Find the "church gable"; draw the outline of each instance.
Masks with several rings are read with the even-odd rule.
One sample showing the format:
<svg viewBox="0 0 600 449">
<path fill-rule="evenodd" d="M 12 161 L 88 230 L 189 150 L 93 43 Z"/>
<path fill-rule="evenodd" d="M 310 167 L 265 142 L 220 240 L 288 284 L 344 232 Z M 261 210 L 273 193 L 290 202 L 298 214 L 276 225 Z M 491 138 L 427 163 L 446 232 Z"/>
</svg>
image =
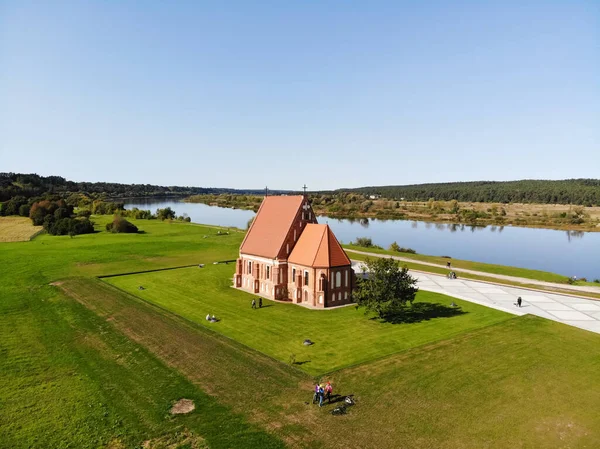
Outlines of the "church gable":
<svg viewBox="0 0 600 449">
<path fill-rule="evenodd" d="M 328 225 L 308 224 L 294 249 L 289 257 L 289 262 L 305 266 L 316 267 L 324 267 L 328 268 L 332 267 L 349 266 L 351 262 Z"/>
<path fill-rule="evenodd" d="M 306 223 L 317 222 L 305 196 L 267 196 L 263 201 L 255 218 L 240 248 L 240 253 L 274 259 L 286 259 L 300 235 Z"/>
</svg>

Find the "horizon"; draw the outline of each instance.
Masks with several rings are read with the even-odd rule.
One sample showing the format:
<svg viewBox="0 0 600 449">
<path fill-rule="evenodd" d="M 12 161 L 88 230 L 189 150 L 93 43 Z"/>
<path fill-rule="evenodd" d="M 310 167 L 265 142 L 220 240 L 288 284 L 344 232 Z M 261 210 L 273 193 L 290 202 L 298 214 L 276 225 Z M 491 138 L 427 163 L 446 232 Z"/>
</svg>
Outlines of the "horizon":
<svg viewBox="0 0 600 449">
<path fill-rule="evenodd" d="M 151 183 L 147 182 L 142 183 L 138 183 L 111 181 L 99 181 L 77 180 L 71 179 L 59 174 L 55 174 L 43 175 L 39 173 L 30 173 L 0 172 L 0 174 L 5 173 L 27 176 L 28 175 L 34 175 L 46 177 L 53 176 L 64 178 L 67 182 L 84 183 L 100 183 L 130 185 L 151 185 L 159 187 L 180 187 L 214 189 L 224 189 L 244 191 L 264 191 L 265 187 L 270 192 L 291 192 L 293 193 L 300 192 L 303 188 L 297 189 L 272 188 L 267 186 L 259 187 L 242 187 L 236 188 L 228 186 L 206 185 L 182 185 L 172 184 L 168 185 Z M 575 178 L 553 179 L 539 179 L 529 178 L 527 179 L 519 179 L 503 181 L 487 179 L 483 179 L 471 181 L 455 181 L 433 182 L 410 184 L 380 185 L 365 185 L 354 187 L 340 187 L 329 189 L 310 190 L 309 186 L 306 186 L 308 192 L 348 190 L 371 188 L 398 187 L 407 187 L 431 185 L 445 184 L 492 183 L 507 183 L 512 182 L 535 181 L 543 182 L 548 181 L 552 182 L 569 181 L 600 181 L 600 178 Z"/>
<path fill-rule="evenodd" d="M 9 1 L 0 4 L 0 171 L 62 176 L 70 180 L 170 186 L 216 186 L 257 190 L 272 185 L 278 190 L 300 190 L 305 183 L 314 191 L 365 187 L 493 181 L 593 179 L 600 164 L 600 59 L 598 55 L 600 3 L 588 1 L 551 4 L 535 0 L 526 4 L 515 2 L 472 2 L 415 4 L 381 1 L 366 5 L 335 1 L 317 4 L 251 5 L 241 2 L 226 4 L 90 4 L 74 1 L 43 4 Z"/>
</svg>

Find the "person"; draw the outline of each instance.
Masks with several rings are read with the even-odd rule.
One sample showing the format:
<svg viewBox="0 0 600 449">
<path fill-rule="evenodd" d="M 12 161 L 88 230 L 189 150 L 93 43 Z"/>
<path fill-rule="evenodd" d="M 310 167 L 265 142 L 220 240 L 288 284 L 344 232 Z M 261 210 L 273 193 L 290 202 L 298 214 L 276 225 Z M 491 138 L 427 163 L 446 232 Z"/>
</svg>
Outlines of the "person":
<svg viewBox="0 0 600 449">
<path fill-rule="evenodd" d="M 262 297 L 259 297 L 259 308 L 262 308 Z"/>
<path fill-rule="evenodd" d="M 206 319 L 208 322 L 210 319 L 210 314 L 207 314 Z"/>
<path fill-rule="evenodd" d="M 254 298 L 252 301 L 252 309 L 256 309 L 256 301 Z"/>
<path fill-rule="evenodd" d="M 328 403 L 332 403 L 331 402 L 332 386 L 330 381 L 328 381 L 325 387 L 326 399 L 327 397 Z"/>
<path fill-rule="evenodd" d="M 213 313 L 211 320 L 212 322 L 216 322 L 217 321 L 215 316 Z"/>
<path fill-rule="evenodd" d="M 313 398 L 313 404 L 318 401 L 319 395 L 319 385 L 318 382 L 315 386 Z"/>
<path fill-rule="evenodd" d="M 518 307 L 521 307 L 522 302 L 522 298 L 519 296 L 517 300 L 517 303 Z"/>
<path fill-rule="evenodd" d="M 449 260 L 447 263 L 447 268 L 450 269 L 451 267 L 451 263 Z"/>
<path fill-rule="evenodd" d="M 319 407 L 322 407 L 324 395 L 324 389 L 322 385 L 319 385 Z"/>
</svg>

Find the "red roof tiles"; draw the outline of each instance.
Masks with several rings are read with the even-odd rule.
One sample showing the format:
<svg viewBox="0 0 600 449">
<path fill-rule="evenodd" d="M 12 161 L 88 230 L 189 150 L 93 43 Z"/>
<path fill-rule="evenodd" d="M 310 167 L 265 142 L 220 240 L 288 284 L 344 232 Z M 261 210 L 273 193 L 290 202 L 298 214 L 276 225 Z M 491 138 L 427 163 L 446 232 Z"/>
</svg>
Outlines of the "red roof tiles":
<svg viewBox="0 0 600 449">
<path fill-rule="evenodd" d="M 334 267 L 350 265 L 350 261 L 328 225 L 311 224 L 307 224 L 288 259 L 289 262 L 312 267 Z"/>
<path fill-rule="evenodd" d="M 253 222 L 240 248 L 240 253 L 247 254 L 275 259 L 285 243 L 286 237 L 303 202 L 304 196 L 267 196 L 263 201 Z"/>
</svg>

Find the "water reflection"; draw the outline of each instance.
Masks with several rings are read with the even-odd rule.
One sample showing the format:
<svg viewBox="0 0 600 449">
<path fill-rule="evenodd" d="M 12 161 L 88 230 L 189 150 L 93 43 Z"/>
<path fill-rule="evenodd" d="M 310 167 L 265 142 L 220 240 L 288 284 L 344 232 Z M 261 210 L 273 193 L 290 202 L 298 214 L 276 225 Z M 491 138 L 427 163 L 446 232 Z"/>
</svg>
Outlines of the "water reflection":
<svg viewBox="0 0 600 449">
<path fill-rule="evenodd" d="M 572 238 L 573 239 L 581 239 L 583 238 L 585 233 L 582 231 L 566 231 L 568 241 L 570 242 Z"/>
<path fill-rule="evenodd" d="M 600 252 L 600 232 L 563 231 L 495 225 L 485 227 L 453 223 L 428 223 L 410 220 L 346 219 L 318 217 L 319 223 L 329 223 L 338 240 L 348 242 L 353 241 L 358 237 L 371 238 L 374 244 L 387 248 L 392 242 L 397 241 L 400 246 L 413 248 L 420 254 L 446 255 L 456 258 L 549 271 L 569 276 L 575 275 L 589 279 L 600 278 L 600 267 L 597 256 Z M 155 210 L 159 208 L 170 207 L 179 215 L 188 214 L 193 222 L 246 229 L 246 222 L 255 215 L 253 211 L 213 207 L 202 204 L 182 203 L 175 200 L 146 200 L 125 202 L 126 207 Z"/>
</svg>

